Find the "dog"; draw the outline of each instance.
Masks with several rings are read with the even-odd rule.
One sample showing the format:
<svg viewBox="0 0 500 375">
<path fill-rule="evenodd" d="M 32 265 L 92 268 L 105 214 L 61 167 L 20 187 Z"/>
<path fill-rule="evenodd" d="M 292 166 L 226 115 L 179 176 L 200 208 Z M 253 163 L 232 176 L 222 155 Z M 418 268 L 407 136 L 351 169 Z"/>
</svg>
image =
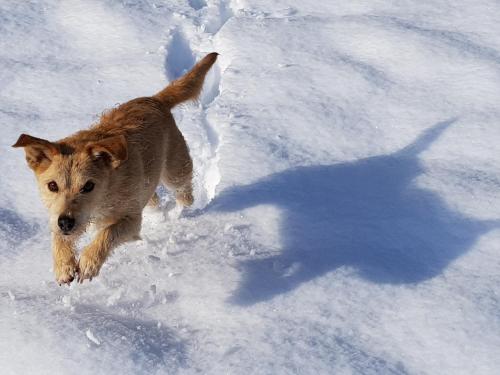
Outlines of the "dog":
<svg viewBox="0 0 500 375">
<path fill-rule="evenodd" d="M 98 123 L 61 140 L 53 142 L 25 134 L 21 135 L 13 147 L 23 147 L 28 165 L 35 173 L 42 199 L 49 212 L 55 277 L 58 284 L 70 284 L 76 278 L 80 284 L 98 275 L 103 264 L 114 248 L 126 242 L 139 239 L 143 209 L 147 204 L 158 205 L 158 197 L 155 191 L 160 182 L 175 193 L 176 203 L 179 207 L 190 206 L 193 202 L 192 178 L 193 174 L 193 165 L 185 139 L 179 130 L 171 113 L 171 109 L 180 103 L 198 98 L 206 75 L 219 56 L 215 52 L 207 55 L 182 77 L 174 81 L 154 96 L 137 98 L 103 113 Z M 90 223 L 95 224 L 98 231 L 92 242 L 85 247 L 77 261 L 75 244 L 80 235 L 84 233 Z"/>
</svg>

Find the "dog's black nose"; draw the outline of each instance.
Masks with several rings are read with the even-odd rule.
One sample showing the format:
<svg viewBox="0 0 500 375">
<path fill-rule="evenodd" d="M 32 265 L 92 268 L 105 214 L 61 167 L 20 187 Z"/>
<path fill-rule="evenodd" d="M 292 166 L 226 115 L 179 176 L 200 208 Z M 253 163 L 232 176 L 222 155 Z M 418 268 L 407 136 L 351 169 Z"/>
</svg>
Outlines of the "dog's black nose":
<svg viewBox="0 0 500 375">
<path fill-rule="evenodd" d="M 75 224 L 75 219 L 71 217 L 67 216 L 60 216 L 58 219 L 58 225 L 63 232 L 66 233 L 72 230 Z"/>
</svg>

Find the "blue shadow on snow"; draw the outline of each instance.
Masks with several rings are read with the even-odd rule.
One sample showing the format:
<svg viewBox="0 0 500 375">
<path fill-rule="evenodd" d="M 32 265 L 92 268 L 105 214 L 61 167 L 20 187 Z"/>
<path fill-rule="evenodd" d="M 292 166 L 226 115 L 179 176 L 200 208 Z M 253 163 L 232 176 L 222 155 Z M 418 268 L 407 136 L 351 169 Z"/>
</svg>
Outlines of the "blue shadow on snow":
<svg viewBox="0 0 500 375">
<path fill-rule="evenodd" d="M 438 275 L 455 259 L 467 251 L 482 234 L 500 226 L 500 221 L 483 221 L 470 219 L 450 209 L 438 195 L 415 185 L 414 181 L 424 170 L 418 158 L 455 119 L 433 125 L 410 145 L 392 154 L 372 157 L 352 162 L 296 168 L 268 176 L 253 184 L 225 189 L 208 208 L 214 211 L 231 212 L 262 204 L 276 205 L 284 211 L 280 229 L 283 251 L 277 256 L 242 261 L 243 278 L 230 302 L 241 305 L 248 305 L 269 299 L 292 290 L 303 283 L 343 266 L 354 267 L 364 279 L 377 283 L 402 284 L 417 283 Z"/>
</svg>

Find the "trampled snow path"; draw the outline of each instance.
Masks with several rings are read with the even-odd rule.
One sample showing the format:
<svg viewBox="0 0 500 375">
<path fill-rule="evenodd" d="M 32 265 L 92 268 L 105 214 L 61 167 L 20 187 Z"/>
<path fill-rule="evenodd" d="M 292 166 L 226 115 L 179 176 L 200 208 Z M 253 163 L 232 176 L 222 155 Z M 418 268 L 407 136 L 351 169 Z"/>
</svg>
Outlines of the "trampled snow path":
<svg viewBox="0 0 500 375">
<path fill-rule="evenodd" d="M 212 110 L 212 106 L 220 94 L 221 80 L 224 69 L 229 63 L 229 56 L 221 56 L 207 77 L 198 108 L 185 108 L 177 112 L 181 117 L 178 121 L 184 129 L 189 144 L 193 144 L 199 153 L 194 155 L 195 161 L 195 193 L 198 199 L 193 207 L 199 209 L 206 206 L 215 195 L 217 185 L 220 181 L 220 172 L 218 166 L 218 148 L 221 141 L 221 136 L 217 125 L 220 120 L 217 116 L 217 112 Z M 168 80 L 173 80 L 185 73 L 206 53 L 218 50 L 217 45 L 217 35 L 219 31 L 233 16 L 230 0 L 214 0 L 210 1 L 188 1 L 189 6 L 193 9 L 188 9 L 177 16 L 183 21 L 172 27 L 168 35 L 169 42 L 166 48 L 165 71 Z M 194 48 L 191 44 L 198 44 Z"/>
<path fill-rule="evenodd" d="M 38 2 L 3 1 L 0 8 L 0 120 L 2 124 L 0 190 L 0 374 L 173 374 L 177 373 L 244 374 L 497 374 L 500 370 L 500 261 L 498 256 L 500 207 L 500 136 L 499 5 L 493 1 L 349 2 L 324 2 L 299 0 L 202 0 L 50 1 Z M 173 114 L 187 139 L 195 164 L 197 206 L 175 221 L 156 211 L 144 213 L 143 240 L 119 247 L 93 282 L 60 289 L 53 280 L 45 213 L 21 151 L 9 148 L 21 131 L 55 140 L 91 123 L 102 110 L 135 97 L 152 94 L 190 68 L 194 62 L 212 50 L 222 54 L 207 81 L 199 103 L 180 106 Z"/>
</svg>

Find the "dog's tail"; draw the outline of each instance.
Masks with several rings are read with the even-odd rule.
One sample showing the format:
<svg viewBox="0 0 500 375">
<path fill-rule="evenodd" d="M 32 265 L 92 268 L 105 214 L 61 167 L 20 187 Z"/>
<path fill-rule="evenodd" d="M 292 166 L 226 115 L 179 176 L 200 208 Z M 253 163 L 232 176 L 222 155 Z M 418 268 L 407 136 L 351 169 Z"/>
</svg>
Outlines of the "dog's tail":
<svg viewBox="0 0 500 375">
<path fill-rule="evenodd" d="M 207 55 L 201 60 L 187 73 L 183 76 L 172 82 L 164 89 L 155 95 L 153 96 L 158 99 L 171 108 L 185 101 L 197 99 L 201 91 L 205 76 L 217 59 L 218 53 L 214 52 Z"/>
</svg>

